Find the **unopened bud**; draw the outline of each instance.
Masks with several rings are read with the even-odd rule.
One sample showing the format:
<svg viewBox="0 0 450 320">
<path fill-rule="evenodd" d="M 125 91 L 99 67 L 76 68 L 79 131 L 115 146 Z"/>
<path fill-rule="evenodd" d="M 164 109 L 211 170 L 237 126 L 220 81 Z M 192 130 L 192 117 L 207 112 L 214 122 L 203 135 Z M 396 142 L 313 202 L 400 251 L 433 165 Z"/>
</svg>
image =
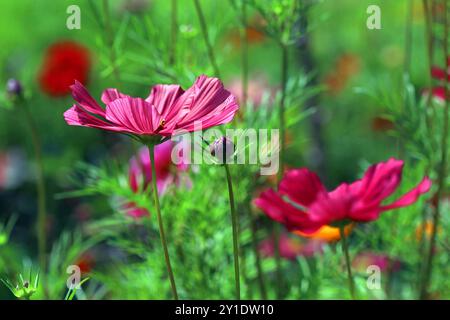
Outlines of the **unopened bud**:
<svg viewBox="0 0 450 320">
<path fill-rule="evenodd" d="M 235 148 L 234 144 L 231 140 L 226 137 L 222 137 L 218 139 L 214 142 L 214 143 L 210 145 L 210 152 L 212 156 L 216 158 L 219 162 L 219 163 L 223 164 L 227 162 L 231 159 L 232 159 L 235 152 Z"/>
<path fill-rule="evenodd" d="M 21 83 L 17 80 L 13 78 L 12 78 L 8 80 L 7 83 L 6 89 L 8 94 L 12 96 L 20 96 L 22 93 L 22 87 Z"/>
</svg>

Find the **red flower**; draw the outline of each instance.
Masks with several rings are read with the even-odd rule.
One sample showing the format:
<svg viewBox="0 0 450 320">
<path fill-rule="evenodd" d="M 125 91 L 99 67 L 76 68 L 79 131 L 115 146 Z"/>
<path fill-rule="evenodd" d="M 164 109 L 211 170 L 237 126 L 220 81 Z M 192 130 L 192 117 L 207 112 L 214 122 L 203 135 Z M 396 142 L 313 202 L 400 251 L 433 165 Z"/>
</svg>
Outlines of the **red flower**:
<svg viewBox="0 0 450 320">
<path fill-rule="evenodd" d="M 63 96 L 69 94 L 71 91 L 70 87 L 73 83 L 76 80 L 86 85 L 91 65 L 90 53 L 87 48 L 73 41 L 61 41 L 50 46 L 47 50 L 38 78 L 41 89 L 47 94 L 51 96 Z"/>
<path fill-rule="evenodd" d="M 450 57 L 448 57 L 447 60 L 447 69 L 445 70 L 437 66 L 432 66 L 431 71 L 431 75 L 434 79 L 438 80 L 442 83 L 441 84 L 432 88 L 431 91 L 432 95 L 439 100 L 444 101 L 445 101 L 446 97 L 446 88 L 445 86 L 446 82 L 450 81 Z"/>
<path fill-rule="evenodd" d="M 422 194 L 428 192 L 431 186 L 431 180 L 426 176 L 420 184 L 391 204 L 385 205 L 381 203 L 397 189 L 401 181 L 403 166 L 403 161 L 392 158 L 386 162 L 373 165 L 367 170 L 363 178 L 350 184 L 344 183 L 338 186 L 335 190 L 328 192 L 323 185 L 317 175 L 305 168 L 288 171 L 280 183 L 278 192 L 270 189 L 262 193 L 259 198 L 255 199 L 255 205 L 264 211 L 270 218 L 283 224 L 291 231 L 300 231 L 306 233 L 313 233 L 323 226 L 338 223 L 347 223 L 351 221 L 360 222 L 366 222 L 376 220 L 382 212 L 410 205 L 417 201 L 418 197 Z"/>
</svg>

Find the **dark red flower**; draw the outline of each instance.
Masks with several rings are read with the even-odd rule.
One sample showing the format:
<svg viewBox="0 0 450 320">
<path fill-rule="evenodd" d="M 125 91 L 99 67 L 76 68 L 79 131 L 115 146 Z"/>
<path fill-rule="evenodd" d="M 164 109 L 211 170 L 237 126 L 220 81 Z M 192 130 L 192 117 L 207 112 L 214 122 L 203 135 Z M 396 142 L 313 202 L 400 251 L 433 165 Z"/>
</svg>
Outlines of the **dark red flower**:
<svg viewBox="0 0 450 320">
<path fill-rule="evenodd" d="M 86 84 L 91 66 L 91 60 L 89 50 L 82 45 L 72 41 L 63 41 L 52 44 L 47 50 L 38 77 L 38 81 L 42 91 L 51 96 L 63 96 L 70 93 L 71 91 L 70 87 L 74 82 L 76 80 L 83 84 Z"/>
</svg>

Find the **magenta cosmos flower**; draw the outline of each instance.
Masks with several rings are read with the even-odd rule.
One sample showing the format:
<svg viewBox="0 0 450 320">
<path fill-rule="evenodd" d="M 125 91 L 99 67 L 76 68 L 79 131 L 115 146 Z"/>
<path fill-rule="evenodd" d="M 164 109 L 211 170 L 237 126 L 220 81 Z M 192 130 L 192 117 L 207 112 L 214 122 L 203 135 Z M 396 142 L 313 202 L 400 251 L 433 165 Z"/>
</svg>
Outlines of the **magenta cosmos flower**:
<svg viewBox="0 0 450 320">
<path fill-rule="evenodd" d="M 401 181 L 403 166 L 403 161 L 391 158 L 390 160 L 369 167 L 363 178 L 350 184 L 344 183 L 331 192 L 327 191 L 316 174 L 305 168 L 288 171 L 280 183 L 278 192 L 270 189 L 262 193 L 254 202 L 262 210 L 272 219 L 283 224 L 291 231 L 300 231 L 306 233 L 311 233 L 326 225 L 338 225 L 352 221 L 359 222 L 369 222 L 377 219 L 382 212 L 410 205 L 415 202 L 421 194 L 428 192 L 431 186 L 430 178 L 426 177 L 417 186 L 394 202 L 386 205 L 381 202 L 394 193 Z"/>
<path fill-rule="evenodd" d="M 187 162 L 182 161 L 176 165 L 173 162 L 171 157 L 174 143 L 170 140 L 155 146 L 155 160 L 156 182 L 159 196 L 164 195 L 170 185 L 183 186 L 189 187 L 192 184 L 188 177 L 183 175 L 188 169 Z M 129 184 L 131 189 L 135 193 L 146 191 L 150 187 L 152 180 L 151 162 L 148 148 L 143 148 L 139 149 L 139 153 L 130 160 L 129 175 Z M 148 215 L 147 209 L 139 207 L 134 203 L 130 202 L 125 205 L 125 209 L 128 215 L 137 218 Z M 179 155 L 181 159 L 184 155 Z"/>
<path fill-rule="evenodd" d="M 155 85 L 147 98 L 136 98 L 121 93 L 116 89 L 106 89 L 101 96 L 102 101 L 106 106 L 105 110 L 95 101 L 81 83 L 77 81 L 71 87 L 73 97 L 78 103 L 64 113 L 64 118 L 69 125 L 84 126 L 134 135 L 141 139 L 169 137 L 180 132 L 189 132 L 227 123 L 232 120 L 238 107 L 235 97 L 223 87 L 222 81 L 202 75 L 196 79 L 194 85 L 185 91 L 178 85 Z"/>
</svg>

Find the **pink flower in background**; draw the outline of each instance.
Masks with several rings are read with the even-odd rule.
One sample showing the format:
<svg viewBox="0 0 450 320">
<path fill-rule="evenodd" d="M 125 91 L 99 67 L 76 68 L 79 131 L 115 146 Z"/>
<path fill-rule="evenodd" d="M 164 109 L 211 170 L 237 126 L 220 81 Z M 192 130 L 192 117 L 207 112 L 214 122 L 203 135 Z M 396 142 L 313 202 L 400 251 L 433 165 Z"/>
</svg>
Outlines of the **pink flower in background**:
<svg viewBox="0 0 450 320">
<path fill-rule="evenodd" d="M 410 205 L 417 201 L 420 195 L 428 192 L 431 186 L 431 181 L 427 176 L 414 188 L 392 203 L 384 206 L 382 202 L 396 191 L 400 184 L 403 170 L 403 161 L 392 158 L 385 162 L 379 163 L 368 168 L 363 178 L 350 184 L 344 182 L 331 192 L 327 191 L 316 174 L 305 168 L 288 171 L 280 183 L 278 192 L 271 189 L 263 192 L 254 202 L 267 215 L 274 220 L 283 224 L 291 231 L 300 231 L 306 233 L 313 233 L 323 226 L 343 222 L 369 222 L 377 219 L 382 212 Z"/>
<path fill-rule="evenodd" d="M 0 190 L 14 189 L 24 182 L 29 178 L 29 174 L 27 164 L 24 153 L 20 150 L 14 149 L 4 151 L 0 151 Z"/>
<path fill-rule="evenodd" d="M 158 193 L 161 197 L 166 191 L 171 184 L 190 186 L 190 180 L 181 173 L 188 171 L 188 165 L 183 161 L 179 164 L 175 165 L 172 160 L 172 151 L 174 143 L 170 140 L 155 146 L 155 159 L 156 181 Z M 148 148 L 145 147 L 140 150 L 138 154 L 130 160 L 129 175 L 129 185 L 134 193 L 145 191 L 150 187 L 152 180 L 151 163 Z M 135 203 L 129 203 L 125 204 L 125 209 L 128 215 L 136 218 L 148 215 L 147 209 L 137 207 Z M 180 159 L 183 159 L 184 154 L 179 154 Z"/>
<path fill-rule="evenodd" d="M 440 81 L 441 85 L 436 86 L 431 89 L 432 95 L 439 100 L 444 101 L 445 101 L 446 97 L 446 82 L 450 81 L 450 57 L 448 57 L 447 62 L 446 70 L 441 68 L 437 66 L 433 66 L 431 69 L 431 74 L 433 78 Z"/>
<path fill-rule="evenodd" d="M 102 108 L 90 95 L 86 89 L 77 81 L 71 87 L 73 97 L 78 103 L 64 113 L 64 118 L 69 125 L 82 126 L 117 132 L 132 134 L 138 136 L 159 136 L 168 137 L 180 130 L 191 132 L 198 129 L 194 126 L 197 123 L 201 124 L 201 129 L 205 129 L 231 121 L 238 107 L 234 96 L 224 88 L 220 80 L 202 75 L 198 77 L 192 87 L 185 91 L 178 85 L 157 85 L 152 88 L 149 96 L 145 99 L 132 97 L 121 93 L 116 89 L 106 89 L 101 96 L 102 102 L 106 105 L 106 109 Z"/>
<path fill-rule="evenodd" d="M 299 238 L 289 237 L 289 235 L 285 233 L 281 233 L 279 240 L 279 253 L 281 257 L 289 260 L 293 260 L 298 256 L 310 257 L 318 253 L 322 253 L 324 242 L 316 240 L 311 240 L 303 241 Z M 259 250 L 263 256 L 268 257 L 273 257 L 274 255 L 275 241 L 273 237 L 263 240 L 259 245 Z"/>
<path fill-rule="evenodd" d="M 391 258 L 384 254 L 379 254 L 371 252 L 364 252 L 357 255 L 354 259 L 352 263 L 352 267 L 361 272 L 366 272 L 367 267 L 374 265 L 378 266 L 382 272 L 395 272 L 400 270 L 401 264 L 399 260 Z"/>
<path fill-rule="evenodd" d="M 249 80 L 247 89 L 248 93 L 247 101 L 251 106 L 256 107 L 260 106 L 262 102 L 265 95 L 269 98 L 269 102 L 273 102 L 275 95 L 275 89 L 270 87 L 268 81 L 264 75 L 258 77 L 252 78 Z M 242 80 L 241 78 L 235 78 L 230 82 L 228 87 L 231 93 L 235 95 L 239 103 L 242 104 L 244 99 L 243 95 Z"/>
</svg>

